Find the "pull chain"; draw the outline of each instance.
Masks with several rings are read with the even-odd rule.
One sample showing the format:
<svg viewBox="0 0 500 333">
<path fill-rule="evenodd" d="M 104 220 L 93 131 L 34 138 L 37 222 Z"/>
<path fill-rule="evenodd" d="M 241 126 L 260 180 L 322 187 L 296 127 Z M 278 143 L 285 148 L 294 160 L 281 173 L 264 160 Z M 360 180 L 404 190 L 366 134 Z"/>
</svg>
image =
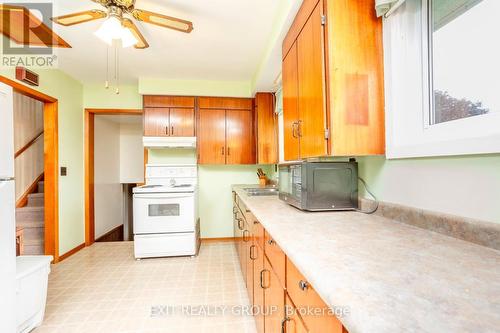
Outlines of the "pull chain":
<svg viewBox="0 0 500 333">
<path fill-rule="evenodd" d="M 109 46 L 107 46 L 106 49 L 106 76 L 105 85 L 105 89 L 109 89 Z"/>
<path fill-rule="evenodd" d="M 115 41 L 115 76 L 116 88 L 115 93 L 118 94 L 120 93 L 120 81 L 119 74 L 119 48 L 118 41 Z"/>
</svg>

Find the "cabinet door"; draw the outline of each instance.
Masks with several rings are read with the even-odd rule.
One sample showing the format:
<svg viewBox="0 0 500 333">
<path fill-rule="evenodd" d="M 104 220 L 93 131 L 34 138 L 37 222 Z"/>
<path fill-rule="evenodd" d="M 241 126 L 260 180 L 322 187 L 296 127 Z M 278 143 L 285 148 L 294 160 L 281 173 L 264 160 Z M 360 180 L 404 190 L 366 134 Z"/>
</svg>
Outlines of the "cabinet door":
<svg viewBox="0 0 500 333">
<path fill-rule="evenodd" d="M 194 136 L 194 108 L 170 108 L 170 136 L 181 137 L 190 137 Z"/>
<path fill-rule="evenodd" d="M 144 136 L 169 136 L 169 108 L 144 108 Z"/>
<path fill-rule="evenodd" d="M 227 149 L 226 164 L 255 164 L 255 152 L 253 130 L 253 114 L 251 110 L 226 110 L 226 145 Z"/>
<path fill-rule="evenodd" d="M 278 163 L 278 146 L 277 123 L 276 115 L 274 111 L 274 97 L 272 93 L 256 93 L 255 102 L 257 130 L 257 164 L 274 164 Z"/>
<path fill-rule="evenodd" d="M 281 323 L 285 316 L 284 310 L 285 292 L 278 278 L 267 259 L 268 258 L 264 258 L 264 269 L 262 278 L 264 287 L 264 299 L 267 312 L 265 316 L 265 332 L 281 332 Z"/>
<path fill-rule="evenodd" d="M 254 258 L 255 246 L 251 232 L 244 236 L 247 241 L 245 244 L 247 256 L 245 281 L 249 298 L 250 304 L 253 304 L 254 300 L 254 286 L 253 282 L 254 272 Z"/>
<path fill-rule="evenodd" d="M 295 42 L 283 61 L 282 77 L 283 87 L 283 111 L 284 133 L 284 159 L 287 161 L 294 160 L 298 160 L 300 156 L 299 151 L 298 121 L 299 117 L 298 108 L 298 78 L 297 49 L 297 45 Z"/>
<path fill-rule="evenodd" d="M 253 303 L 255 311 L 254 316 L 258 333 L 264 333 L 264 316 L 262 311 L 264 308 L 264 290 L 262 287 L 260 277 L 261 273 L 264 269 L 264 254 L 263 250 L 259 245 L 259 237 L 254 235 L 254 241 L 256 246 L 252 249 L 252 255 L 254 263 L 254 276 L 253 280 L 254 288 L 254 299 Z"/>
<path fill-rule="evenodd" d="M 226 128 L 225 121 L 225 110 L 211 109 L 199 109 L 199 116 L 197 136 L 198 140 L 197 144 L 198 148 L 198 160 L 199 164 L 225 164 L 226 159 L 225 152 L 225 140 L 226 136 L 225 129 Z"/>
<path fill-rule="evenodd" d="M 327 154 L 327 140 L 325 139 L 326 119 L 326 111 L 324 93 L 324 67 L 323 26 L 321 20 L 323 4 L 319 1 L 297 39 L 298 87 L 298 105 L 299 115 L 300 157 L 303 158 L 321 156 Z"/>
<path fill-rule="evenodd" d="M 293 304 L 288 296 L 286 298 L 286 309 L 287 318 L 285 322 L 286 324 L 285 329 L 286 327 L 286 333 L 306 333 L 308 332 L 297 310 L 293 305 Z"/>
</svg>

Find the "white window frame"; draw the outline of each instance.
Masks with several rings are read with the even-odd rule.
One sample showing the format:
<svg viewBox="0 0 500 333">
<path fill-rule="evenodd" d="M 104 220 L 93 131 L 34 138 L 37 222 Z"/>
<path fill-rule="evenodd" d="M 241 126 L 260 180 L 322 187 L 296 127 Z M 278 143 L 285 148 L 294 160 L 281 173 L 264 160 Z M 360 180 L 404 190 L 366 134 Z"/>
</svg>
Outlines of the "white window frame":
<svg viewBox="0 0 500 333">
<path fill-rule="evenodd" d="M 428 7 L 433 0 L 406 0 L 404 4 L 389 17 L 384 19 L 384 49 L 386 104 L 386 154 L 389 159 L 421 157 L 500 153 L 500 113 L 492 113 L 455 120 L 431 125 L 432 100 L 431 65 L 430 21 L 428 15 Z"/>
</svg>

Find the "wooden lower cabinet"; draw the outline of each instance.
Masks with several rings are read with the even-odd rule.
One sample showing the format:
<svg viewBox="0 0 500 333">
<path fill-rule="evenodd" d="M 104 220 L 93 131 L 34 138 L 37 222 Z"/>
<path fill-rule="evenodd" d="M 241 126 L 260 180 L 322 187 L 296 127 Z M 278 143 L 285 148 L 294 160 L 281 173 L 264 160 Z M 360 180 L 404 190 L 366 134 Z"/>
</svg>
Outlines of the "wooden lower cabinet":
<svg viewBox="0 0 500 333">
<path fill-rule="evenodd" d="M 341 333 L 343 332 L 343 327 L 340 321 L 333 315 L 329 313 L 330 311 L 328 307 L 310 284 L 289 259 L 287 259 L 286 270 L 286 281 L 287 291 L 291 299 L 299 311 L 303 309 L 314 309 L 314 313 L 321 311 L 322 315 L 308 315 L 309 312 L 305 312 L 302 318 L 309 332 L 318 332 Z"/>
<path fill-rule="evenodd" d="M 264 252 L 262 248 L 258 244 L 257 238 L 254 234 L 255 246 L 252 251 L 253 263 L 254 271 L 253 286 L 254 292 L 253 305 L 255 310 L 254 315 L 257 331 L 259 333 L 264 333 L 264 315 L 263 310 L 265 305 L 264 300 L 264 290 L 260 283 L 260 275 L 264 268 Z"/>
<path fill-rule="evenodd" d="M 266 313 L 264 319 L 265 332 L 281 332 L 281 326 L 284 315 L 284 309 L 285 291 L 278 278 L 278 277 L 272 268 L 266 256 L 264 259 L 264 269 L 261 274 L 263 274 L 261 278 L 264 289 L 264 300 Z"/>
<path fill-rule="evenodd" d="M 286 295 L 285 308 L 285 314 L 286 316 L 282 324 L 285 326 L 285 333 L 306 333 L 308 332 L 297 310 L 290 299 L 288 295 Z"/>
</svg>

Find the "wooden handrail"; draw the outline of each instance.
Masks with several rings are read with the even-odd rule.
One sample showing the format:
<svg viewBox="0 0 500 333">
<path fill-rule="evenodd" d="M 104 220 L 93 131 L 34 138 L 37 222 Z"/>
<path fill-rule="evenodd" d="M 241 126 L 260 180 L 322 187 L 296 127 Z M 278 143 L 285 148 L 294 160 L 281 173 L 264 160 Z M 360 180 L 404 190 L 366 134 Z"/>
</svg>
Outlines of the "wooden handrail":
<svg viewBox="0 0 500 333">
<path fill-rule="evenodd" d="M 44 132 L 43 130 L 38 134 L 31 140 L 25 145 L 16 152 L 15 153 L 14 158 L 16 158 L 29 148 L 32 145 L 44 134 Z"/>
</svg>

